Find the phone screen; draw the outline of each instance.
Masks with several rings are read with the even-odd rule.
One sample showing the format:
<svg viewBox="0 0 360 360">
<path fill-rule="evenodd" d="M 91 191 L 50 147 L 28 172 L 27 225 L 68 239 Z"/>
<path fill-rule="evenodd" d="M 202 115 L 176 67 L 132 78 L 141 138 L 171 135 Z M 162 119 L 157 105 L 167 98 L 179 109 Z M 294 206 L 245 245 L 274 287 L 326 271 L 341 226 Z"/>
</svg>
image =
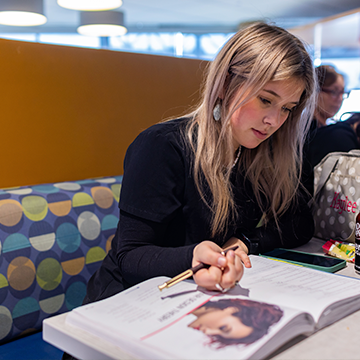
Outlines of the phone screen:
<svg viewBox="0 0 360 360">
<path fill-rule="evenodd" d="M 332 258 L 308 253 L 304 253 L 283 249 L 276 249 L 261 255 L 277 258 L 311 265 L 315 265 L 325 267 L 332 267 L 339 264 L 344 262 L 344 260 L 336 258 Z"/>
</svg>

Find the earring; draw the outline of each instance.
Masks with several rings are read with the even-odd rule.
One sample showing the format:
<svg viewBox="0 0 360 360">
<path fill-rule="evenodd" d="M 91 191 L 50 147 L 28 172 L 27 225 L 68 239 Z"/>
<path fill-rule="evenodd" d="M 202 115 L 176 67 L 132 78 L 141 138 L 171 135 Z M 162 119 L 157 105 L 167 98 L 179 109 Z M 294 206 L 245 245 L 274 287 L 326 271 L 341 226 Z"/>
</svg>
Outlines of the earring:
<svg viewBox="0 0 360 360">
<path fill-rule="evenodd" d="M 219 121 L 221 118 L 221 104 L 219 101 L 215 106 L 213 110 L 213 117 L 215 121 Z"/>
</svg>

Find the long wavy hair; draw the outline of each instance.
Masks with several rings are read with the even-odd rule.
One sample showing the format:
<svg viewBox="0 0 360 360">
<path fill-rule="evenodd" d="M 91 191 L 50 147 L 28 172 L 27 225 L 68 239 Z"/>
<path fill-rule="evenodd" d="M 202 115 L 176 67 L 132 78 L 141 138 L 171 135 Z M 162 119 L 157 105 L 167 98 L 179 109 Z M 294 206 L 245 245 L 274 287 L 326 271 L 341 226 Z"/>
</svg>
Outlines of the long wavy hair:
<svg viewBox="0 0 360 360">
<path fill-rule="evenodd" d="M 237 218 L 230 178 L 233 163 L 235 158 L 230 121 L 232 113 L 255 97 L 269 81 L 288 80 L 301 80 L 305 87 L 299 103 L 280 129 L 254 149 L 243 148 L 238 166 L 245 170 L 245 174 L 252 184 L 256 199 L 264 215 L 264 224 L 272 217 L 278 224 L 278 217 L 290 207 L 299 186 L 302 164 L 302 149 L 312 116 L 316 97 L 316 79 L 312 62 L 304 44 L 296 37 L 280 27 L 258 22 L 238 31 L 223 47 L 208 67 L 200 104 L 191 114 L 191 119 L 186 130 L 186 136 L 194 154 L 193 170 L 196 185 L 201 196 L 212 212 L 212 236 L 222 233 L 232 219 Z M 215 121 L 213 117 L 213 108 L 221 100 L 221 121 Z M 207 183 L 211 193 L 210 199 L 203 180 Z"/>
</svg>

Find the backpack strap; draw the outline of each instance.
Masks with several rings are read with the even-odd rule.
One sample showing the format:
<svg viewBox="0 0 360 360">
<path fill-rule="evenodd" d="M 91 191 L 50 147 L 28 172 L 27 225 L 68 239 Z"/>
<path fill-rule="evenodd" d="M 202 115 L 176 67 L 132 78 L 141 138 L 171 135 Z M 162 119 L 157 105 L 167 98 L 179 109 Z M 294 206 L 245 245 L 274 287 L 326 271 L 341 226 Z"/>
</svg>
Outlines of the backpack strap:
<svg viewBox="0 0 360 360">
<path fill-rule="evenodd" d="M 317 184 L 316 190 L 314 196 L 314 198 L 316 198 L 330 176 L 336 166 L 340 156 L 342 156 L 338 153 L 332 153 L 331 156 L 327 156 L 322 162 L 315 166 L 315 170 L 318 167 L 322 167 L 321 175 Z"/>
<path fill-rule="evenodd" d="M 319 167 L 322 167 L 321 175 L 320 176 L 316 189 L 314 196 L 314 200 L 316 198 L 323 187 L 329 178 L 331 174 L 334 170 L 340 157 L 343 156 L 351 156 L 360 157 L 360 150 L 358 149 L 354 149 L 348 152 L 336 152 L 330 153 L 324 157 L 322 161 L 314 167 L 314 170 Z"/>
</svg>

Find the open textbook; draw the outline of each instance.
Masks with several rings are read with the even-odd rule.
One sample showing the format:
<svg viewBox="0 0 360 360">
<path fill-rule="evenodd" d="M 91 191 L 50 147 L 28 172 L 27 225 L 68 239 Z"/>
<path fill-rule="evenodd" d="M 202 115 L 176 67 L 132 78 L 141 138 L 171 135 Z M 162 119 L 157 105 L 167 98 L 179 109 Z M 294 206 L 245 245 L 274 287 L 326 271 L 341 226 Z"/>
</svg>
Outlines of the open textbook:
<svg viewBox="0 0 360 360">
<path fill-rule="evenodd" d="M 344 317 L 360 308 L 360 280 L 280 262 L 257 256 L 251 256 L 252 268 L 246 269 L 240 284 L 225 294 L 206 291 L 189 279 L 160 292 L 157 286 L 170 279 L 166 277 L 154 278 L 137 285 L 110 298 L 74 309 L 67 315 L 66 322 L 102 338 L 116 345 L 132 357 L 142 359 L 257 359 L 266 357 L 291 339 L 299 335 L 308 335 Z"/>
</svg>

